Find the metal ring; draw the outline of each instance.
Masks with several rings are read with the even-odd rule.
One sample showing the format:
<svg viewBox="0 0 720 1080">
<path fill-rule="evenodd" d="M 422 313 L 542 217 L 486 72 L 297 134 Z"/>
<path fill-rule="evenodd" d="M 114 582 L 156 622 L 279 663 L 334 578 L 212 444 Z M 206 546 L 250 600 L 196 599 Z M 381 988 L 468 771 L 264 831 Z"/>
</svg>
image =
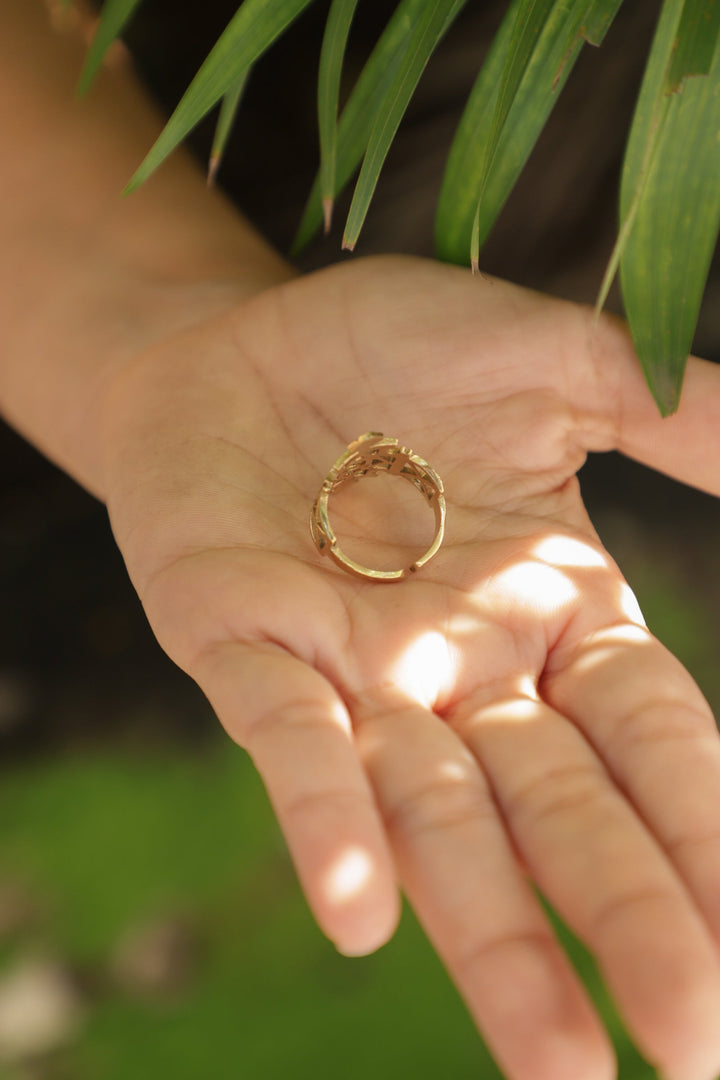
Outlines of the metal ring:
<svg viewBox="0 0 720 1080">
<path fill-rule="evenodd" d="M 400 445 L 397 439 L 375 432 L 367 432 L 352 442 L 337 460 L 325 479 L 311 510 L 310 528 L 313 541 L 321 555 L 327 555 L 346 572 L 359 578 L 387 582 L 400 580 L 414 574 L 430 561 L 440 548 L 444 536 L 446 509 L 443 483 L 436 471 L 418 455 L 408 448 Z M 388 571 L 375 570 L 361 565 L 343 553 L 328 518 L 328 502 L 333 491 L 349 481 L 376 475 L 382 472 L 398 476 L 414 485 L 435 512 L 436 534 L 430 547 L 422 556 L 403 569 Z"/>
</svg>

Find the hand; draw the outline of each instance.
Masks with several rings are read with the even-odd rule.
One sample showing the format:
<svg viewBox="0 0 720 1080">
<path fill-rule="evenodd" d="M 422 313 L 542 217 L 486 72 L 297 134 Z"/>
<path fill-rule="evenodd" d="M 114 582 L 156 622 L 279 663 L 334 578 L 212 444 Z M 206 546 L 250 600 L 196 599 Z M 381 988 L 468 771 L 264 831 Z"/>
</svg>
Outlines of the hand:
<svg viewBox="0 0 720 1080">
<path fill-rule="evenodd" d="M 403 887 L 504 1071 L 514 1080 L 599 1080 L 614 1074 L 608 1039 L 535 899 L 533 881 L 595 955 L 632 1034 L 647 1057 L 674 1080 L 708 1080 L 720 1067 L 720 746 L 711 712 L 686 670 L 648 633 L 631 592 L 600 543 L 584 510 L 575 474 L 589 450 L 622 449 L 702 486 L 720 490 L 717 456 L 707 452 L 720 420 L 720 370 L 693 360 L 679 416 L 663 422 L 657 416 L 620 321 L 604 319 L 593 329 L 590 311 L 429 261 L 384 257 L 351 262 L 280 286 L 144 352 L 116 382 L 107 399 L 105 473 L 111 519 L 129 569 L 162 646 L 205 690 L 229 734 L 250 752 L 265 781 L 311 907 L 321 927 L 344 953 L 363 954 L 389 939 L 398 918 L 397 882 Z M 448 505 L 446 540 L 438 555 L 413 580 L 384 585 L 354 579 L 317 553 L 309 538 L 308 512 L 325 474 L 346 444 L 370 428 L 398 438 L 426 459 L 444 479 Z M 371 566 L 405 566 L 428 546 L 433 517 L 413 486 L 385 477 L 360 483 L 333 496 L 330 510 L 343 547 Z"/>
</svg>

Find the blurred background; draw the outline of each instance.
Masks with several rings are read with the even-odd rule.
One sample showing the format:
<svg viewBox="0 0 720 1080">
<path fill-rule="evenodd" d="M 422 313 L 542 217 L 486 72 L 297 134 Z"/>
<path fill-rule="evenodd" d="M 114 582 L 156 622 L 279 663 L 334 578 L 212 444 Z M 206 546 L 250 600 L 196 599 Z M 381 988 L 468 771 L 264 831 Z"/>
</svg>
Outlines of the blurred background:
<svg viewBox="0 0 720 1080">
<path fill-rule="evenodd" d="M 0 439 L 0 1080 L 127 1080 L 127 1076 L 264 1080 L 279 1078 L 497 1077 L 461 1002 L 408 911 L 394 942 L 369 959 L 345 960 L 320 936 L 305 907 L 262 787 L 245 755 L 226 738 L 198 690 L 164 656 L 152 637 L 112 539 L 104 509 L 6 427 Z M 481 269 L 557 295 L 593 302 L 614 237 L 619 165 L 657 5 L 624 5 L 601 50 L 586 49 L 482 258 Z M 580 478 L 596 526 L 640 600 L 650 627 L 689 668 L 718 714 L 720 707 L 720 507 L 718 502 L 613 454 L 591 457 Z M 255 69 L 219 183 L 282 252 L 288 250 L 316 167 L 315 80 L 326 2 L 317 2 Z M 388 162 L 357 251 L 432 254 L 434 208 L 447 152 L 464 100 L 506 4 L 470 4 L 429 66 Z M 169 111 L 235 9 L 232 0 L 145 0 L 126 37 L 147 88 Z M 587 955 L 559 928 L 613 1032 L 624 1078 L 651 1077 L 615 1019 Z M 348 79 L 357 74 L 388 14 L 386 2 L 362 0 L 351 37 Z M 696 342 L 697 353 L 720 360 L 720 272 L 714 266 Z M 339 226 L 298 264 L 306 269 L 341 260 Z M 193 150 L 206 161 L 213 126 L 203 124 L 193 136 Z"/>
</svg>

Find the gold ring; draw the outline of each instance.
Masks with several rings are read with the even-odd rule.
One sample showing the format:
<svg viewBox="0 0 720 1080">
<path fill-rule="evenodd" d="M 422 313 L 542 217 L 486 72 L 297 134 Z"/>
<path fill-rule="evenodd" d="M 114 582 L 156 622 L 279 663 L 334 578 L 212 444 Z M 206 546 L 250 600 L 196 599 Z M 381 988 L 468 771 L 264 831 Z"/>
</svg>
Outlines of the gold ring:
<svg viewBox="0 0 720 1080">
<path fill-rule="evenodd" d="M 335 463 L 325 479 L 311 510 L 310 527 L 312 538 L 319 552 L 330 557 L 341 568 L 354 576 L 375 581 L 397 581 L 417 572 L 436 554 L 442 543 L 445 528 L 446 506 L 442 480 L 430 465 L 411 450 L 400 445 L 397 439 L 375 432 L 367 432 L 351 443 Z M 333 491 L 350 481 L 376 475 L 382 472 L 396 475 L 412 483 L 425 498 L 434 511 L 436 526 L 436 534 L 428 550 L 406 568 L 389 571 L 373 570 L 357 563 L 342 552 L 328 517 L 328 501 Z"/>
</svg>

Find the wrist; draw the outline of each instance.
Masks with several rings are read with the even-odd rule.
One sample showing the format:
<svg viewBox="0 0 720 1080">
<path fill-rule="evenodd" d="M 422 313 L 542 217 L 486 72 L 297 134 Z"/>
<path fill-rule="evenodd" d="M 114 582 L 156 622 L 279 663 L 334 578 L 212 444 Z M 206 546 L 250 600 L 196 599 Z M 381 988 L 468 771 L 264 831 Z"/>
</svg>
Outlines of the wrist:
<svg viewBox="0 0 720 1080">
<path fill-rule="evenodd" d="M 64 260 L 58 248 L 49 244 L 42 259 L 25 250 L 24 257 L 32 262 L 32 274 L 23 274 L 23 254 L 15 262 L 18 272 L 14 280 L 0 280 L 0 407 L 7 420 L 47 455 L 99 498 L 106 498 L 99 469 L 105 399 L 109 389 L 138 356 L 147 356 L 157 343 L 230 310 L 252 296 L 294 276 L 296 271 L 275 256 L 265 261 L 216 261 L 200 250 L 196 258 L 165 265 L 161 259 L 118 260 L 117 253 L 94 248 L 71 260 Z"/>
</svg>

